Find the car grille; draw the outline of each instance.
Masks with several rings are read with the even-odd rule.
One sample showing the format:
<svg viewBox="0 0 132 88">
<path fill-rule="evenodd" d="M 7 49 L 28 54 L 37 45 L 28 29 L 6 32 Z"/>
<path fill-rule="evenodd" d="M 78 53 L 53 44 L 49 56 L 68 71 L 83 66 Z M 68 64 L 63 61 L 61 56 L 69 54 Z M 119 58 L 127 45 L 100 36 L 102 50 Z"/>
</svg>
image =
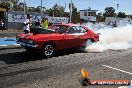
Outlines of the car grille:
<svg viewBox="0 0 132 88">
<path fill-rule="evenodd" d="M 27 43 L 29 42 L 29 40 L 23 39 L 19 39 L 20 42 Z"/>
</svg>

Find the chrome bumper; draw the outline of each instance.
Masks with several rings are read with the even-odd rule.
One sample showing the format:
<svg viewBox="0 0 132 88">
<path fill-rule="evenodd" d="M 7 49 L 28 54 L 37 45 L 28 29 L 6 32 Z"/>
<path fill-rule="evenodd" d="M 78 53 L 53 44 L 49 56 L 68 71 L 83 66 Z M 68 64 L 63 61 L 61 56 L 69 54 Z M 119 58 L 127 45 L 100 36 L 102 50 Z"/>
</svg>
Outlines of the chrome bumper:
<svg viewBox="0 0 132 88">
<path fill-rule="evenodd" d="M 39 46 L 37 45 L 33 45 L 21 42 L 16 42 L 19 44 L 25 47 L 25 46 L 35 48 Z"/>
</svg>

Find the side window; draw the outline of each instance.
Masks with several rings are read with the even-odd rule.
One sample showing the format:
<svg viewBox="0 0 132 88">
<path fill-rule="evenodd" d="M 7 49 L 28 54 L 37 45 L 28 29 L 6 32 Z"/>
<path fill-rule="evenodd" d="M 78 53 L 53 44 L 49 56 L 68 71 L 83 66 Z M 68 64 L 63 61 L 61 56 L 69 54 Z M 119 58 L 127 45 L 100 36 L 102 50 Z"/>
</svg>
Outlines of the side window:
<svg viewBox="0 0 132 88">
<path fill-rule="evenodd" d="M 66 33 L 66 31 L 67 27 L 65 26 L 59 26 L 59 28 L 55 31 L 58 33 L 63 34 L 61 33 Z"/>
<path fill-rule="evenodd" d="M 67 33 L 70 34 L 76 33 L 75 32 L 74 28 L 70 27 L 67 29 Z"/>
<path fill-rule="evenodd" d="M 80 33 L 80 30 L 78 28 L 74 27 L 69 27 L 67 30 L 68 35 L 69 34 Z"/>
<path fill-rule="evenodd" d="M 84 27 L 79 26 L 80 33 L 85 33 L 86 31 L 86 29 L 82 28 Z"/>
</svg>

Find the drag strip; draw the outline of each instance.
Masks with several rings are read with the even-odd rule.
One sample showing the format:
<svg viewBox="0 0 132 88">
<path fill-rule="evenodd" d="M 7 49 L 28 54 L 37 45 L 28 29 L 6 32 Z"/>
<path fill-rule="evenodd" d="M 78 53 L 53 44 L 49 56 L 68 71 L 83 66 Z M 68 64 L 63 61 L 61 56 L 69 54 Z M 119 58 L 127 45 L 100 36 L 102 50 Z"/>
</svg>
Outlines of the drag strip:
<svg viewBox="0 0 132 88">
<path fill-rule="evenodd" d="M 101 66 L 104 65 L 113 66 L 122 69 L 126 68 L 128 69 L 124 69 L 128 72 L 132 72 L 131 66 L 132 59 L 131 61 L 132 54 L 131 56 L 132 50 L 132 49 L 127 50 L 113 51 L 109 50 L 101 53 L 86 53 L 74 50 L 71 50 L 61 51 L 56 54 L 56 56 L 47 59 L 42 56 L 44 55 L 31 54 L 27 52 L 23 49 L 18 46 L 8 46 L 6 47 L 0 47 L 1 51 L 0 52 L 0 88 L 23 88 L 27 87 L 28 88 L 36 88 L 36 86 L 39 88 L 82 88 L 82 87 L 79 82 L 79 80 L 81 77 L 81 68 L 83 67 L 89 71 L 89 78 L 92 79 L 132 79 L 132 76 L 128 74 L 122 74 L 121 72 L 106 68 L 107 67 Z M 87 88 L 101 88 L 99 87 L 106 88 L 118 88 L 118 85 L 117 87 L 105 86 L 90 86 Z"/>
<path fill-rule="evenodd" d="M 101 65 L 103 66 L 107 68 L 108 68 L 118 71 L 131 75 L 132 75 L 132 73 L 130 72 L 129 72 L 116 68 L 106 65 Z"/>
</svg>

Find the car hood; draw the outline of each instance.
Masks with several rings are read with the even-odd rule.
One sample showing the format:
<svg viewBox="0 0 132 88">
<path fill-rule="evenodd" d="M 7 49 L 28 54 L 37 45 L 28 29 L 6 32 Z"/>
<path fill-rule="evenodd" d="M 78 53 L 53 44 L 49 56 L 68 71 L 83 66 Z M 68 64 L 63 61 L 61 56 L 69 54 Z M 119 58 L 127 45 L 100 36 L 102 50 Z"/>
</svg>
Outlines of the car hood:
<svg viewBox="0 0 132 88">
<path fill-rule="evenodd" d="M 36 34 L 34 35 L 31 33 L 27 34 L 19 34 L 17 37 L 29 40 L 30 39 L 36 41 L 44 41 L 56 39 L 60 38 L 61 35 L 62 37 L 62 34 L 50 33 L 52 34 Z"/>
<path fill-rule="evenodd" d="M 63 36 L 60 34 L 53 33 L 51 34 L 37 34 L 30 37 L 34 37 L 32 38 L 36 41 L 46 41 L 49 40 L 47 41 L 51 40 L 55 40 L 61 38 L 60 36 Z"/>
<path fill-rule="evenodd" d="M 33 37 L 33 34 L 32 33 L 26 34 L 22 33 L 18 35 L 17 36 L 17 37 L 22 38 L 29 39 L 33 39 L 32 35 Z"/>
</svg>

